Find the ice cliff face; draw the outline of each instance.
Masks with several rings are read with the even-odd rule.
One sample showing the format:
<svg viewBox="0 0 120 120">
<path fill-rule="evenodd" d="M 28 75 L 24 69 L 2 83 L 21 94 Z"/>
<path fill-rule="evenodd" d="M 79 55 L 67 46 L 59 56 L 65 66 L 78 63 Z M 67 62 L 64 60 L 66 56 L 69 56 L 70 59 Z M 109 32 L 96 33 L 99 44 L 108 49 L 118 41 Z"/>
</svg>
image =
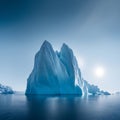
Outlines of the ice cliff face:
<svg viewBox="0 0 120 120">
<path fill-rule="evenodd" d="M 26 94 L 72 94 L 87 95 L 87 87 L 84 83 L 84 80 L 82 80 L 81 75 L 80 69 L 79 69 L 76 58 L 73 53 L 72 49 L 71 49 L 65 44 L 62 45 L 60 52 L 55 52 L 52 47 L 50 43 L 47 41 L 45 41 L 42 45 L 40 49 L 37 53 L 35 57 L 34 67 L 33 70 L 28 79 L 27 82 Z"/>
</svg>

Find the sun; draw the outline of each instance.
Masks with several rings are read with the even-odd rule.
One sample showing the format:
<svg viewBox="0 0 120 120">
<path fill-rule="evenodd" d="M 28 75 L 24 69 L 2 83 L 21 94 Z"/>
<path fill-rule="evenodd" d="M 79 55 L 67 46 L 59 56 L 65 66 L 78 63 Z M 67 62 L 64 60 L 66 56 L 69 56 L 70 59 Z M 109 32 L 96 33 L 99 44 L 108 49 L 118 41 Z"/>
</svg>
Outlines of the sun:
<svg viewBox="0 0 120 120">
<path fill-rule="evenodd" d="M 100 78 L 104 76 L 105 72 L 105 71 L 104 67 L 100 66 L 96 67 L 94 72 L 97 77 Z"/>
</svg>

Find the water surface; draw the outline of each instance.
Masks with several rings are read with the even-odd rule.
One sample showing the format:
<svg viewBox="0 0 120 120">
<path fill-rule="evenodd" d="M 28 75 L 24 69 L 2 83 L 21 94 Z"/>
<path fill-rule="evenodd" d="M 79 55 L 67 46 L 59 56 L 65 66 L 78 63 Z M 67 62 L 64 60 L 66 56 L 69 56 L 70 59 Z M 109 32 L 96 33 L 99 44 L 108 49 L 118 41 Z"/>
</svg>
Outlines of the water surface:
<svg viewBox="0 0 120 120">
<path fill-rule="evenodd" d="M 16 94 L 12 95 L 0 95 L 0 120 L 120 120 L 120 95 L 100 96 L 92 96 L 81 98 L 83 97 L 77 96 L 67 96 L 69 95 L 63 96 L 52 96 L 46 95 L 48 96 L 40 95 L 34 95 L 26 96 L 22 94 Z"/>
</svg>

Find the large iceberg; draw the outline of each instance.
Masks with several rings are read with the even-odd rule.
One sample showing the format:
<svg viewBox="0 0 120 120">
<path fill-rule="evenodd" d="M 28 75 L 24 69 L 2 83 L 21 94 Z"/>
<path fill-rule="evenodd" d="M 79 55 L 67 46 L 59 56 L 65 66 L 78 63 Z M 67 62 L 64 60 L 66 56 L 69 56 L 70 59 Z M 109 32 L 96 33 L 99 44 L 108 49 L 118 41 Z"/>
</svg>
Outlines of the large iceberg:
<svg viewBox="0 0 120 120">
<path fill-rule="evenodd" d="M 68 94 L 87 95 L 89 94 L 94 95 L 107 95 L 111 94 L 107 92 L 99 89 L 98 86 L 92 85 L 90 84 L 85 80 L 81 77 L 81 72 L 78 65 L 76 58 L 73 53 L 72 49 L 71 49 L 65 44 L 62 45 L 60 52 L 56 51 L 54 51 L 52 46 L 48 41 L 44 41 L 40 49 L 35 56 L 34 68 L 33 68 L 32 72 L 29 77 L 27 81 L 26 95 L 27 94 Z"/>
<path fill-rule="evenodd" d="M 48 41 L 44 41 L 40 49 L 35 56 L 34 68 L 33 68 L 32 72 L 29 77 L 27 81 L 26 95 L 27 94 L 74 94 L 83 95 L 87 95 L 88 91 L 87 86 L 86 86 L 84 81 L 81 76 L 81 72 L 78 66 L 78 64 L 76 58 L 73 53 L 72 49 L 71 49 L 65 44 L 62 45 L 60 52 L 56 51 L 54 51 L 52 46 Z"/>
</svg>

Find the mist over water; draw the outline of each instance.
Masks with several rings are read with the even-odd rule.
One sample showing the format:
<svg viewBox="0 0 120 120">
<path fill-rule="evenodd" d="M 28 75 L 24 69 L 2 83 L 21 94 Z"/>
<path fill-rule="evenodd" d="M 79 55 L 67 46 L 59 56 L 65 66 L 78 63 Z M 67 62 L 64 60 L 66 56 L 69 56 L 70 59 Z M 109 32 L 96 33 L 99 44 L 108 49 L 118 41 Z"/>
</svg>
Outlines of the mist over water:
<svg viewBox="0 0 120 120">
<path fill-rule="evenodd" d="M 47 96 L 36 95 L 32 95 L 26 96 L 22 94 L 20 95 L 17 94 L 13 95 L 0 95 L 0 120 L 68 120 L 66 119 L 71 120 L 119 120 L 120 118 L 120 103 L 119 101 L 120 97 L 119 95 L 103 96 L 92 96 L 81 98 L 83 97 L 77 96 L 66 96 L 68 95 L 62 96 L 51 96 L 47 95 Z"/>
</svg>

